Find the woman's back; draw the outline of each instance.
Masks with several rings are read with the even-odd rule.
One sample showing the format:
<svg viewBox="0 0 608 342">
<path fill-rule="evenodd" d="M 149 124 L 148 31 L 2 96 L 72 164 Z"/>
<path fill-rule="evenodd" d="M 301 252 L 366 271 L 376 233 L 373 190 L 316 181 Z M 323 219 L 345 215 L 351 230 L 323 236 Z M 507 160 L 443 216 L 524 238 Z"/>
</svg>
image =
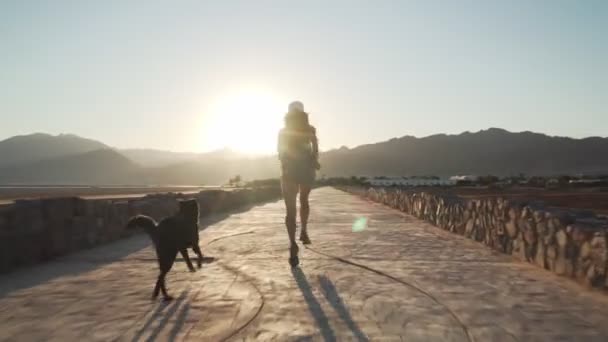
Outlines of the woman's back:
<svg viewBox="0 0 608 342">
<path fill-rule="evenodd" d="M 285 128 L 282 129 L 279 134 L 279 155 L 281 159 L 285 158 L 294 159 L 310 159 L 314 154 L 313 144 L 316 138 L 315 128 L 309 124 L 308 115 L 304 112 L 294 112 L 286 114 L 285 123 Z"/>
</svg>

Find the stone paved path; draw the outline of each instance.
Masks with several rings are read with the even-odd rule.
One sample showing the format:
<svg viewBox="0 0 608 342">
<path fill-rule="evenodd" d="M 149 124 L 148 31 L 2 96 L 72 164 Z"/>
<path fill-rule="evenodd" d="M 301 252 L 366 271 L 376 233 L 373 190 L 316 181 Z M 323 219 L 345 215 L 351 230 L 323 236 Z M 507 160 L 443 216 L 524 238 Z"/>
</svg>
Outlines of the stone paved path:
<svg viewBox="0 0 608 342">
<path fill-rule="evenodd" d="M 313 191 L 310 230 L 313 249 L 301 249 L 301 268 L 291 269 L 287 262 L 287 238 L 284 230 L 282 202 L 275 202 L 230 215 L 221 220 L 216 217 L 201 233 L 202 251 L 219 258 L 195 273 L 189 273 L 183 262 L 178 262 L 168 277 L 168 289 L 177 299 L 171 303 L 149 299 L 157 272 L 153 251 L 146 236 L 138 236 L 0 277 L 0 341 L 38 341 L 115 340 L 136 341 L 191 340 L 210 341 L 233 340 L 321 341 L 325 340 L 360 341 L 608 341 L 608 301 L 605 295 L 584 291 L 576 284 L 494 252 L 479 244 L 440 230 L 414 218 L 330 188 Z M 363 232 L 352 233 L 351 224 L 359 217 L 369 218 L 369 225 Z"/>
</svg>

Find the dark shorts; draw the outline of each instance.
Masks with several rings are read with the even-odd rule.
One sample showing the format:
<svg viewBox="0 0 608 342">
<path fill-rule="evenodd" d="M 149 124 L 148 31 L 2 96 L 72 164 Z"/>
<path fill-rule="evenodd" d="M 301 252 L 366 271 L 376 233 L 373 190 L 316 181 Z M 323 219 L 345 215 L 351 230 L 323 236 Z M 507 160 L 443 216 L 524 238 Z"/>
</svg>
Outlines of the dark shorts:
<svg viewBox="0 0 608 342">
<path fill-rule="evenodd" d="M 307 160 L 286 160 L 281 163 L 282 171 L 282 181 L 287 182 L 295 183 L 301 185 L 312 185 L 314 182 L 316 174 L 316 171 L 311 161 Z"/>
</svg>

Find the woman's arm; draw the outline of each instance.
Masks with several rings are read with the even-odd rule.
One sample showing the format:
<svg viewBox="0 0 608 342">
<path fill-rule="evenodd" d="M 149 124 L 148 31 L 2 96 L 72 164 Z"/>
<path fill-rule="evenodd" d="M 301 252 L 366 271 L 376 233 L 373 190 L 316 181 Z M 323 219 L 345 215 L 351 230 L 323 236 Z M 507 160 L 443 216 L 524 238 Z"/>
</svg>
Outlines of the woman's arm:
<svg viewBox="0 0 608 342">
<path fill-rule="evenodd" d="M 313 159 L 315 163 L 315 168 L 320 169 L 319 159 L 319 155 L 318 140 L 316 133 L 316 130 L 314 126 L 310 126 L 311 128 L 311 140 L 313 156 Z"/>
<path fill-rule="evenodd" d="M 318 141 L 315 127 L 311 126 L 311 139 L 313 155 L 315 159 L 318 159 Z"/>
<path fill-rule="evenodd" d="M 283 130 L 280 130 L 278 136 L 277 153 L 278 151 L 278 159 L 281 160 L 284 152 L 285 150 L 285 144 Z"/>
</svg>

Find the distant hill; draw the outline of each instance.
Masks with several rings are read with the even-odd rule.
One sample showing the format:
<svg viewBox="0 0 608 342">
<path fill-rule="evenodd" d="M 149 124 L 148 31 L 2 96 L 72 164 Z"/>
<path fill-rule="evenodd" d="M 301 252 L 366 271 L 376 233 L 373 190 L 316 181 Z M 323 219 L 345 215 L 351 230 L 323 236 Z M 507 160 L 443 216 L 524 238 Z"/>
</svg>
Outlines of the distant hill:
<svg viewBox="0 0 608 342">
<path fill-rule="evenodd" d="M 191 161 L 206 160 L 231 160 L 246 157 L 229 149 L 223 149 L 206 153 L 176 152 L 152 149 L 120 149 L 119 152 L 140 165 L 147 167 L 162 167 Z"/>
<path fill-rule="evenodd" d="M 197 159 L 199 155 L 198 153 L 180 152 L 175 152 L 152 149 L 119 149 L 118 152 L 142 166 L 147 167 L 160 167 L 192 160 Z"/>
<path fill-rule="evenodd" d="M 159 168 L 147 169 L 147 178 L 155 184 L 177 184 L 186 185 L 209 184 L 225 184 L 232 177 L 239 175 L 244 179 L 251 180 L 273 178 L 278 177 L 280 168 L 277 157 L 264 157 L 260 158 L 244 158 L 226 159 L 200 158 L 194 161 L 190 161 Z"/>
<path fill-rule="evenodd" d="M 322 175 L 335 176 L 368 175 L 402 176 L 423 175 L 449 176 L 459 174 L 467 174 L 508 176 L 523 173 L 527 175 L 548 175 L 586 173 L 608 173 L 608 138 L 593 137 L 582 139 L 555 137 L 529 132 L 514 133 L 494 128 L 473 133 L 467 132 L 456 135 L 441 134 L 420 138 L 406 136 L 350 149 L 345 147 L 321 153 Z M 110 149 L 102 143 L 70 135 L 53 136 L 41 134 L 17 137 L 0 142 L 0 184 L 14 183 L 125 184 L 171 184 L 178 185 L 221 184 L 237 174 L 248 180 L 278 177 L 280 168 L 276 156 L 250 158 L 229 150 L 222 150 L 209 153 L 178 153 L 154 150 L 122 150 Z"/>
<path fill-rule="evenodd" d="M 42 133 L 36 133 L 34 134 L 17 136 L 9 138 L 0 142 L 0 167 L 28 163 L 45 159 L 71 155 L 109 148 L 108 146 L 100 142 L 70 134 L 62 134 L 55 136 Z"/>
<path fill-rule="evenodd" d="M 104 149 L 79 154 L 59 157 L 8 167 L 0 168 L 0 183 L 5 184 L 85 184 L 90 185 L 131 184 L 143 184 L 147 182 L 142 168 L 114 150 Z"/>
<path fill-rule="evenodd" d="M 542 134 L 529 132 L 513 133 L 502 129 L 493 128 L 473 133 L 467 132 L 456 135 L 439 134 L 422 138 L 406 136 L 379 143 L 360 146 L 352 149 L 343 148 L 322 153 L 323 173 L 334 176 L 365 175 L 430 175 L 447 176 L 459 174 L 475 174 L 480 175 L 491 174 L 505 176 L 523 173 L 530 175 L 547 175 L 581 173 L 595 173 L 608 172 L 608 138 L 593 137 L 582 139 L 549 136 Z"/>
</svg>

